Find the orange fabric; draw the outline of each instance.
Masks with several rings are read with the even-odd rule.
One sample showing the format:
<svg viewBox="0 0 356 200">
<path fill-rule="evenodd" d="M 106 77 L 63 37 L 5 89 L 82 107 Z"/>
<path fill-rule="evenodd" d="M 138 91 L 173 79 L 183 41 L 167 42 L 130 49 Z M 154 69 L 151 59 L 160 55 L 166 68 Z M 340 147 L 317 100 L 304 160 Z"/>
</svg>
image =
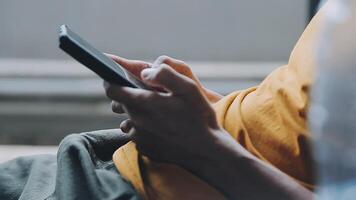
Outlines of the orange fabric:
<svg viewBox="0 0 356 200">
<path fill-rule="evenodd" d="M 309 135 L 307 124 L 308 92 L 313 79 L 314 62 L 313 58 L 315 37 L 322 17 L 322 12 L 318 13 L 302 35 L 291 55 L 288 65 L 281 67 L 272 72 L 259 86 L 233 93 L 225 97 L 214 105 L 216 111 L 219 124 L 246 149 L 260 159 L 278 168 L 309 189 L 313 189 L 313 177 L 310 162 L 310 155 L 308 143 Z M 134 143 L 129 143 L 116 151 L 113 156 L 114 163 L 124 178 L 131 182 L 138 192 L 146 199 L 224 199 L 223 195 L 200 179 L 182 168 L 174 165 L 158 163 L 141 156 L 137 153 Z"/>
</svg>

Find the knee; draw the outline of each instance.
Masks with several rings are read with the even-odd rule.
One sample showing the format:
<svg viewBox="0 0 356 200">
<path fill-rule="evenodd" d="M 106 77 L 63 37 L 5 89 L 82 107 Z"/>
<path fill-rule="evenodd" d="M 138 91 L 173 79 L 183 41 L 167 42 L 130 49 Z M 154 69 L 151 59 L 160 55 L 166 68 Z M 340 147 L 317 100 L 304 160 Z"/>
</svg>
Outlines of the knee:
<svg viewBox="0 0 356 200">
<path fill-rule="evenodd" d="M 67 152 L 71 154 L 73 154 L 81 149 L 82 146 L 87 146 L 87 143 L 86 138 L 79 134 L 71 134 L 67 136 L 60 142 L 58 153 L 59 152 Z"/>
</svg>

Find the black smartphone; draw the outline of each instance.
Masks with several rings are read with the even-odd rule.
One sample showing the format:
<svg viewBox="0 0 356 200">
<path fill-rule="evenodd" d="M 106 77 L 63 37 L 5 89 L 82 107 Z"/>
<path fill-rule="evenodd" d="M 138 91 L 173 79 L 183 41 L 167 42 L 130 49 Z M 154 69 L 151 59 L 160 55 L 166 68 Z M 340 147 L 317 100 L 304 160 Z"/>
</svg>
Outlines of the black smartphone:
<svg viewBox="0 0 356 200">
<path fill-rule="evenodd" d="M 78 35 L 72 31 L 65 25 L 61 25 L 59 33 L 59 47 L 68 54 L 82 64 L 94 72 L 98 75 L 103 79 L 111 83 L 129 87 L 138 88 L 144 88 L 144 84 L 137 79 L 134 82 L 127 79 L 124 71 L 122 67 L 111 59 L 98 50 L 96 49 Z M 132 74 L 130 77 L 134 77 Z"/>
</svg>

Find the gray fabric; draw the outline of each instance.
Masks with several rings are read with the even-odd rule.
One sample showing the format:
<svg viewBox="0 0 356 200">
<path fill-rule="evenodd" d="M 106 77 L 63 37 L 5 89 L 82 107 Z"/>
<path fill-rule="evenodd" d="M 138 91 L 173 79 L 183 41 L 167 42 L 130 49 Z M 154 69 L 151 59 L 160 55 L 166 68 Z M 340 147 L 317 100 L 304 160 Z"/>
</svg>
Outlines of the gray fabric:
<svg viewBox="0 0 356 200">
<path fill-rule="evenodd" d="M 85 199 L 110 199 L 135 200 L 140 199 L 133 187 L 120 176 L 111 159 L 113 152 L 123 143 L 117 130 L 108 130 L 77 134 L 68 135 L 61 143 L 57 155 L 42 155 L 18 158 L 0 165 L 0 200 L 10 200 L 14 199 L 27 200 L 62 199 L 66 200 Z"/>
</svg>

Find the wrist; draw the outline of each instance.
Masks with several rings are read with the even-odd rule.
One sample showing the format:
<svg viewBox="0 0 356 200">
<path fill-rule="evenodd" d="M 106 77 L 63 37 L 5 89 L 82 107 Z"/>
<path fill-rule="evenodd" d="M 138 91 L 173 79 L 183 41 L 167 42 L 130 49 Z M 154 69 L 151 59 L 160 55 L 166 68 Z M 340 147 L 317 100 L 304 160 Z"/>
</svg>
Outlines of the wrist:
<svg viewBox="0 0 356 200">
<path fill-rule="evenodd" d="M 241 161 L 252 158 L 252 155 L 249 153 L 239 144 L 223 129 L 219 128 L 220 129 L 215 129 L 209 130 L 209 136 L 205 140 L 201 142 L 194 155 L 191 155 L 189 159 L 183 161 L 180 165 L 189 170 L 204 176 L 204 174 L 209 172 L 213 169 L 217 171 L 220 167 L 222 171 L 228 167 L 233 166 L 238 160 L 242 160 Z"/>
<path fill-rule="evenodd" d="M 221 129 L 222 130 L 212 130 L 211 134 L 212 136 L 211 141 L 209 146 L 205 148 L 207 151 L 200 151 L 199 155 L 181 165 L 184 168 L 208 183 L 214 187 L 228 197 L 233 197 L 235 193 L 236 187 L 241 179 L 241 176 L 236 171 L 237 169 L 244 171 L 249 168 L 249 164 L 253 161 L 253 156 L 249 153 L 239 144 L 225 131 Z"/>
</svg>

